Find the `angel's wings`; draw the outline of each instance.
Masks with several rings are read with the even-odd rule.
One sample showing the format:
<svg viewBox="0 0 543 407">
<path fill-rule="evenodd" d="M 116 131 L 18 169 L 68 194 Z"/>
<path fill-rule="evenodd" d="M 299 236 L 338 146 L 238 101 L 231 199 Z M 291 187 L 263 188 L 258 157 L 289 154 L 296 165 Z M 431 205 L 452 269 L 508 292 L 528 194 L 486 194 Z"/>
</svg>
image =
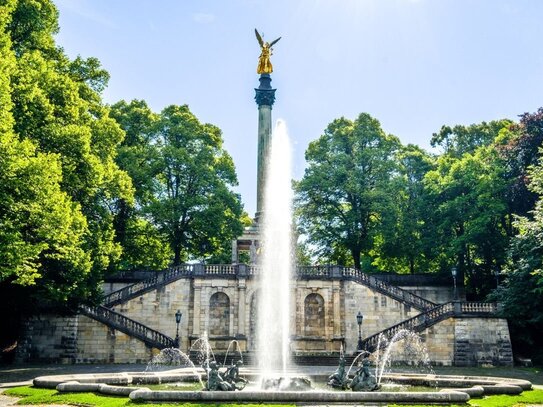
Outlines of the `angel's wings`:
<svg viewBox="0 0 543 407">
<path fill-rule="evenodd" d="M 255 29 L 255 33 L 260 46 L 261 47 L 265 46 L 264 45 L 264 44 L 263 40 L 261 36 L 258 32 L 256 28 Z"/>
<path fill-rule="evenodd" d="M 270 43 L 270 48 L 282 38 L 280 37 Z"/>
</svg>

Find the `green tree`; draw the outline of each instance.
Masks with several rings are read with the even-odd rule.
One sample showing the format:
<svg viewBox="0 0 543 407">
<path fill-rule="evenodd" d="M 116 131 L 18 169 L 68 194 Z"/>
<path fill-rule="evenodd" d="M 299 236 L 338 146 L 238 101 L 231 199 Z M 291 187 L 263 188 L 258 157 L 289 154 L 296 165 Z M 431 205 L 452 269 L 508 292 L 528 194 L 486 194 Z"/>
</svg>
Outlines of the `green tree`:
<svg viewBox="0 0 543 407">
<path fill-rule="evenodd" d="M 538 164 L 538 161 L 541 156 L 540 148 L 543 143 L 543 108 L 539 108 L 537 112 L 533 113 L 525 113 L 521 116 L 520 123 L 511 125 L 507 132 L 504 132 L 501 138 L 499 147 L 500 157 L 506 170 L 506 174 L 510 182 L 507 192 L 507 196 L 510 206 L 510 214 L 527 215 L 533 209 L 538 198 L 537 194 L 529 188 L 529 183 L 531 178 L 529 174 L 529 168 Z"/>
<path fill-rule="evenodd" d="M 16 238 L 22 243 L 5 244 L 6 261 L 2 263 L 2 292 L 6 293 L 16 286 L 26 285 L 25 295 L 11 303 L 14 311 L 30 297 L 38 301 L 75 306 L 80 302 L 96 300 L 101 292 L 100 283 L 107 268 L 120 254 L 120 247 L 114 240 L 113 220 L 115 204 L 118 199 L 131 200 L 132 190 L 130 179 L 115 163 L 116 148 L 125 135 L 115 121 L 109 117 L 107 108 L 102 104 L 99 92 L 107 83 L 108 76 L 95 58 L 70 60 L 55 43 L 54 35 L 58 30 L 58 12 L 50 0 L 20 0 L 2 3 L 2 73 L 3 79 L 2 112 L 9 115 L 3 133 L 2 176 L 4 228 L 6 242 Z"/>
<path fill-rule="evenodd" d="M 125 132 L 125 138 L 119 146 L 116 160 L 119 166 L 129 174 L 134 187 L 135 205 L 141 207 L 152 201 L 157 189 L 157 184 L 155 179 L 156 171 L 153 167 L 153 163 L 157 160 L 159 153 L 158 147 L 155 143 L 159 115 L 152 112 L 144 100 L 134 100 L 129 103 L 123 100 L 118 102 L 111 106 L 111 115 Z"/>
<path fill-rule="evenodd" d="M 239 196 L 233 193 L 231 189 L 237 182 L 233 161 L 222 146 L 221 131 L 213 125 L 200 123 L 186 105 L 166 107 L 161 113 L 156 126 L 156 141 L 159 155 L 154 163 L 156 190 L 152 201 L 145 207 L 145 211 L 168 239 L 176 265 L 190 258 L 206 258 L 220 252 L 231 240 L 242 232 L 242 207 Z"/>
<path fill-rule="evenodd" d="M 456 125 L 452 127 L 444 125 L 438 133 L 434 133 L 431 139 L 431 143 L 432 147 L 440 146 L 445 154 L 458 158 L 467 153 L 473 153 L 477 148 L 491 144 L 495 139 L 498 133 L 504 128 L 509 127 L 512 123 L 510 120 L 504 119 L 497 121 L 483 122 L 479 124 L 473 124 L 468 126 L 462 125 Z"/>
<path fill-rule="evenodd" d="M 167 237 L 159 231 L 156 225 L 151 222 L 144 210 L 153 200 L 159 189 L 159 184 L 156 179 L 158 172 L 157 162 L 159 158 L 160 150 L 155 140 L 158 115 L 152 112 L 144 100 L 134 100 L 129 103 L 121 101 L 111 106 L 111 115 L 119 124 L 125 133 L 125 138 L 119 147 L 116 161 L 120 168 L 127 172 L 131 178 L 134 188 L 134 202 L 124 199 L 118 199 L 117 204 L 115 222 L 116 239 L 123 248 L 123 253 L 114 268 L 126 270 L 143 268 L 162 269 L 169 264 L 173 256 L 168 244 Z"/>
<path fill-rule="evenodd" d="M 465 153 L 459 160 L 447 155 L 439 157 L 436 170 L 428 172 L 425 178 L 425 184 L 435 210 L 433 223 L 437 228 L 439 239 L 435 243 L 447 261 L 442 264 L 447 267 L 458 266 L 460 282 L 467 278 L 469 292 L 479 299 L 488 292 L 487 284 L 495 268 L 501 266 L 504 261 L 504 253 L 508 244 L 507 230 L 503 227 L 507 216 L 507 204 L 505 198 L 505 192 L 507 184 L 504 174 L 503 167 L 499 165 L 498 154 L 494 146 L 478 148 L 473 154 Z"/>
<path fill-rule="evenodd" d="M 92 265 L 91 259 L 85 247 L 88 228 L 79 203 L 75 202 L 62 189 L 62 164 L 58 154 L 38 151 L 36 143 L 29 139 L 16 135 L 14 129 L 16 123 L 13 118 L 12 81 L 17 69 L 17 61 L 8 30 L 12 24 L 17 1 L 11 0 L 0 3 L 0 247 L 0 318 L 2 325 L 0 332 L 0 349 L 10 345 L 17 337 L 20 314 L 34 312 L 37 306 L 46 301 L 72 305 L 80 298 L 85 298 L 94 287 L 88 280 Z"/>
<path fill-rule="evenodd" d="M 380 238 L 376 239 L 374 247 L 375 257 L 374 263 L 379 270 L 401 272 L 425 272 L 434 267 L 434 254 L 432 249 L 436 239 L 434 226 L 430 221 L 431 217 L 427 215 L 432 211 L 423 181 L 426 173 L 434 168 L 434 159 L 425 151 L 415 145 L 408 145 L 400 150 L 397 155 L 398 167 L 398 175 L 392 181 L 390 185 L 390 197 L 392 201 L 389 214 L 383 218 L 383 226 Z"/>
<path fill-rule="evenodd" d="M 89 258 L 82 248 L 86 229 L 86 221 L 80 211 L 80 205 L 72 201 L 61 189 L 62 174 L 60 161 L 57 155 L 37 152 L 35 144 L 31 140 L 18 138 L 12 129 L 15 124 L 11 112 L 13 107 L 10 77 L 16 69 L 16 58 L 11 49 L 11 40 L 5 29 L 9 26 L 16 2 L 10 1 L 0 7 L 0 51 L 2 63 L 0 70 L 0 158 L 0 260 L 0 281 L 7 290 L 6 283 L 24 286 L 36 286 L 39 282 L 38 290 L 55 300 L 65 301 L 72 295 L 80 295 L 83 284 L 77 284 L 78 280 L 84 278 L 91 268 Z M 59 277 L 53 270 L 68 268 L 71 272 Z"/>
<path fill-rule="evenodd" d="M 303 233 L 307 235 L 309 244 L 317 248 L 317 254 L 324 260 L 344 260 L 347 254 L 355 267 L 362 268 L 363 258 L 367 269 L 371 261 L 369 254 L 382 221 L 391 202 L 388 185 L 398 170 L 395 156 L 400 147 L 399 139 L 382 131 L 379 121 L 364 113 L 354 121 L 343 118 L 337 119 L 330 123 L 322 136 L 310 144 L 306 152 L 306 158 L 308 165 L 303 178 L 296 185 L 296 204 L 300 227 Z"/>
<path fill-rule="evenodd" d="M 507 263 L 504 271 L 507 277 L 504 285 L 498 290 L 491 294 L 490 300 L 502 302 L 502 313 L 509 321 L 514 349 L 519 354 L 533 357 L 535 362 L 539 364 L 543 363 L 543 354 L 541 350 L 543 345 L 543 315 L 541 311 L 543 307 L 543 166 L 540 158 L 540 163 L 529 170 L 530 181 L 529 186 L 531 192 L 537 194 L 538 199 L 534 209 L 526 216 L 519 216 L 515 223 L 518 233 L 512 240 Z"/>
</svg>

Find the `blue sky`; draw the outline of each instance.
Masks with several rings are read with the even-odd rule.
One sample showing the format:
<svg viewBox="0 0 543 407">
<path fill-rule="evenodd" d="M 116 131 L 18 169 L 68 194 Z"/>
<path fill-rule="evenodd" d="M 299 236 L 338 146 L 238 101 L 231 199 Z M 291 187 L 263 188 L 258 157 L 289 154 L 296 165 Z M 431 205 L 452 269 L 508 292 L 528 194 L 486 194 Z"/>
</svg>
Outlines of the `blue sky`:
<svg viewBox="0 0 543 407">
<path fill-rule="evenodd" d="M 367 112 L 378 119 L 386 132 L 398 136 L 404 144 L 413 143 L 428 149 L 431 135 L 443 125 L 468 124 L 503 118 L 516 119 L 520 113 L 534 111 L 543 104 L 543 1 L 500 0 L 217 0 L 54 0 L 60 12 L 60 32 L 56 39 L 70 56 L 97 57 L 111 74 L 109 86 L 104 95 L 106 102 L 144 98 L 155 112 L 171 104 L 187 104 L 201 121 L 215 124 L 222 129 L 226 148 L 234 159 L 240 184 L 238 188 L 248 213 L 254 215 L 256 201 L 257 108 L 253 99 L 258 80 L 256 69 L 259 49 L 253 30 L 258 27 L 268 41 L 282 37 L 274 49 L 272 83 L 277 89 L 273 115 L 286 121 L 294 149 L 294 178 L 300 179 L 305 166 L 304 153 L 309 142 L 319 137 L 329 122 L 341 116 L 353 119 L 361 112 Z"/>
</svg>

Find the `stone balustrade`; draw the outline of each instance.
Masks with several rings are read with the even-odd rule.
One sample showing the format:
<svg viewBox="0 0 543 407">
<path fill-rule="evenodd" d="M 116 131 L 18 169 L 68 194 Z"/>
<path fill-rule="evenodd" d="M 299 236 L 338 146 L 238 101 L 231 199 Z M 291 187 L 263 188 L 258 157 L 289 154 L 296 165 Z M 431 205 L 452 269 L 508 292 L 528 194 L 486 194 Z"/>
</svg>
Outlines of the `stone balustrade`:
<svg viewBox="0 0 543 407">
<path fill-rule="evenodd" d="M 499 308 L 497 303 L 471 302 L 467 302 L 451 301 L 437 306 L 414 317 L 405 320 L 393 326 L 364 339 L 364 349 L 371 350 L 375 349 L 379 340 L 379 336 L 383 335 L 388 338 L 392 337 L 401 330 L 408 330 L 416 332 L 420 332 L 429 327 L 450 317 L 489 317 L 496 316 Z"/>
<path fill-rule="evenodd" d="M 184 277 L 214 278 L 218 277 L 227 278 L 252 278 L 260 273 L 260 267 L 256 265 L 236 264 L 184 264 L 167 269 L 146 280 L 129 285 L 105 296 L 103 302 L 105 306 L 110 307 L 121 303 L 151 290 L 162 286 Z M 432 309 L 436 304 L 417 295 L 369 275 L 353 268 L 331 265 L 300 266 L 296 266 L 295 277 L 299 279 L 349 280 L 358 282 L 371 288 L 396 300 L 423 311 Z"/>
<path fill-rule="evenodd" d="M 111 327 L 141 340 L 151 346 L 160 349 L 171 347 L 175 344 L 173 339 L 166 335 L 119 313 L 102 306 L 93 307 L 85 306 L 81 306 L 81 312 L 85 315 L 103 323 Z"/>
</svg>

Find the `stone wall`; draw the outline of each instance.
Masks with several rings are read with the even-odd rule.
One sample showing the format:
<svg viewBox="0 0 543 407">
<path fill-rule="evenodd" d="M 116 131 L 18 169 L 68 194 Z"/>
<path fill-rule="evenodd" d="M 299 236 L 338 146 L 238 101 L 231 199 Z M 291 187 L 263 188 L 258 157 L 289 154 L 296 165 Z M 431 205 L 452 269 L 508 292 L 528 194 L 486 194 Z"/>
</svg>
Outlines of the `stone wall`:
<svg viewBox="0 0 543 407">
<path fill-rule="evenodd" d="M 46 314 L 31 318 L 24 322 L 23 329 L 24 333 L 23 338 L 17 350 L 16 361 L 19 363 L 28 362 L 67 363 L 146 363 L 152 358 L 153 350 L 146 347 L 144 343 L 82 315 L 70 316 L 59 316 Z"/>
<path fill-rule="evenodd" d="M 455 344 L 454 365 L 459 366 L 513 366 L 512 350 L 507 320 L 498 318 L 464 318 L 455 320 Z"/>
<path fill-rule="evenodd" d="M 362 335 L 365 338 L 420 313 L 420 311 L 412 308 L 393 299 L 385 295 L 380 294 L 362 285 L 347 280 L 344 284 L 344 313 L 343 320 L 345 324 L 345 344 L 347 352 L 355 352 L 357 348 L 358 336 L 358 328 L 356 316 L 359 311 L 363 314 Z"/>
<path fill-rule="evenodd" d="M 181 348 L 186 349 L 188 346 L 188 336 L 181 334 L 188 332 L 191 318 L 191 289 L 192 281 L 188 279 L 180 279 L 168 285 L 146 293 L 141 296 L 120 305 L 115 306 L 114 310 L 149 327 L 174 338 L 176 333 L 176 329 L 175 314 L 178 309 L 182 312 L 182 317 L 179 329 L 181 342 Z"/>
<path fill-rule="evenodd" d="M 454 300 L 454 290 L 452 287 L 444 286 L 403 286 L 399 288 L 401 288 L 412 293 L 424 298 L 437 304 L 445 303 Z M 464 299 L 463 291 L 459 288 L 457 292 L 457 295 L 460 300 Z"/>
<path fill-rule="evenodd" d="M 344 312 L 343 301 L 343 282 L 339 280 L 301 280 L 296 282 L 293 298 L 293 317 L 291 321 L 291 332 L 293 332 L 293 342 L 291 346 L 292 350 L 299 353 L 323 353 L 338 352 L 344 340 L 343 330 Z"/>
<path fill-rule="evenodd" d="M 100 323 L 83 315 L 79 315 L 78 331 L 77 352 L 76 363 L 135 363 L 144 364 L 150 361 L 157 350 L 149 348 L 142 342 L 127 335 L 119 331 L 108 327 Z"/>
<path fill-rule="evenodd" d="M 192 278 L 183 278 L 114 307 L 116 311 L 173 338 L 176 333 L 175 313 L 179 309 L 183 314 L 179 328 L 180 348 L 186 352 L 201 337 L 207 333 L 215 353 L 224 353 L 233 339 L 237 340 L 243 351 L 255 349 L 256 312 L 258 293 L 257 282 L 251 278 L 213 278 L 196 276 Z M 338 352 L 342 345 L 349 355 L 357 350 L 358 330 L 356 316 L 359 311 L 363 314 L 362 334 L 364 338 L 419 314 L 420 310 L 415 309 L 353 281 L 338 279 L 297 280 L 291 294 L 291 324 L 293 340 L 290 348 L 298 355 L 328 355 Z M 141 342 L 84 316 L 68 317 L 46 315 L 28 320 L 25 325 L 25 335 L 19 346 L 19 361 L 49 361 L 98 363 L 118 363 L 145 362 L 151 359 L 154 351 Z M 452 365 L 509 364 L 512 360 L 510 340 L 506 320 L 493 318 L 450 318 L 429 328 L 421 335 L 428 349 L 429 357 L 435 364 Z M 444 298 L 443 290 L 432 299 Z"/>
<path fill-rule="evenodd" d="M 77 360 L 78 340 L 78 316 L 60 316 L 47 314 L 33 317 L 24 321 L 22 329 L 22 338 L 17 349 L 16 362 L 33 362 L 37 361 L 44 362 L 67 363 L 73 363 Z"/>
<path fill-rule="evenodd" d="M 454 360 L 455 326 L 455 320 L 451 318 L 430 327 L 421 333 L 421 337 L 424 342 L 428 354 L 428 358 L 432 363 L 434 365 L 451 366 Z"/>
<path fill-rule="evenodd" d="M 405 339 L 399 340 L 390 355 L 390 361 L 408 364 L 430 363 L 439 366 L 512 366 L 513 362 L 507 320 L 498 318 L 450 318 L 428 328 L 419 335 L 415 335 L 415 340 L 409 335 L 405 335 Z"/>
</svg>

